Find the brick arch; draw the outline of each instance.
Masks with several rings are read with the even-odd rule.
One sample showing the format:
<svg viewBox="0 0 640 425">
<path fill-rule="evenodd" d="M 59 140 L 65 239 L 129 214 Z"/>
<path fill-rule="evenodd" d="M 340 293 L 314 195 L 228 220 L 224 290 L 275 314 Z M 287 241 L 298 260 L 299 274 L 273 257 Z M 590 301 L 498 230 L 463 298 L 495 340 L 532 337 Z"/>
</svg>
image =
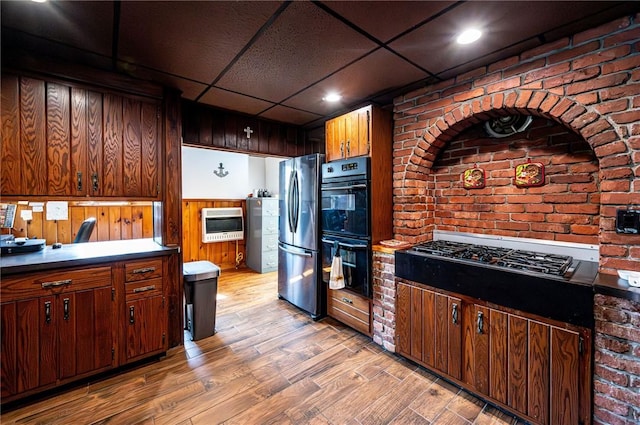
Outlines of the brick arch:
<svg viewBox="0 0 640 425">
<path fill-rule="evenodd" d="M 467 128 L 491 118 L 518 113 L 533 115 L 554 120 L 582 137 L 592 148 L 602 171 L 603 163 L 612 164 L 620 161 L 615 157 L 627 153 L 630 159 L 633 151 L 627 144 L 626 136 L 620 126 L 615 126 L 606 114 L 600 114 L 595 107 L 582 104 L 573 98 L 558 95 L 550 91 L 538 90 L 514 89 L 485 95 L 458 102 L 453 98 L 445 111 L 426 120 L 426 125 L 415 131 L 415 140 L 404 140 L 403 149 L 394 151 L 394 232 L 396 238 L 416 243 L 429 239 L 435 226 L 429 204 L 433 205 L 433 192 L 429 190 L 429 175 L 439 152 L 455 137 Z M 628 201 L 628 197 L 618 202 L 609 202 L 605 205 L 599 200 L 600 209 L 599 218 L 601 234 L 608 233 L 611 244 L 629 248 L 628 243 L 615 240 L 615 232 L 611 223 L 615 221 L 615 208 L 612 203 L 622 206 Z M 617 163 L 615 167 L 622 168 L 633 181 L 633 158 L 627 164 Z M 600 263 L 602 268 L 613 267 L 603 264 L 603 257 L 608 255 L 601 252 Z M 433 112 L 426 109 L 421 111 L 427 115 Z M 600 189 L 601 196 L 604 192 L 616 190 Z M 603 228 L 606 219 L 607 228 Z M 617 194 L 611 193 L 613 199 Z M 412 148 L 406 148 L 412 143 Z"/>
<path fill-rule="evenodd" d="M 501 92 L 476 98 L 458 105 L 439 118 L 433 119 L 414 148 L 407 162 L 404 179 L 413 175 L 427 175 L 440 150 L 452 139 L 468 127 L 492 118 L 519 113 L 534 115 L 552 119 L 582 136 L 592 148 L 599 161 L 612 153 L 598 151 L 595 147 L 622 138 L 607 118 L 567 97 L 562 97 L 545 90 L 513 90 L 506 92 Z"/>
</svg>

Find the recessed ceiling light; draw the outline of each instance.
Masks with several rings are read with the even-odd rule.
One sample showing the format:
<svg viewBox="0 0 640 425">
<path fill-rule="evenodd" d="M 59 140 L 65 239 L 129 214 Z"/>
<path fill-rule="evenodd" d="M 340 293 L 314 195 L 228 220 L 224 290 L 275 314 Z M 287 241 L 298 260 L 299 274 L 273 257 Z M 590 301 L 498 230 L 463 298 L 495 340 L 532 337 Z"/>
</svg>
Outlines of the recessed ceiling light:
<svg viewBox="0 0 640 425">
<path fill-rule="evenodd" d="M 39 3 L 44 3 L 48 1 L 46 0 L 31 0 L 34 2 Z"/>
<path fill-rule="evenodd" d="M 341 100 L 342 96 L 336 93 L 330 93 L 323 97 L 322 100 L 328 102 L 336 102 L 340 100 Z"/>
<path fill-rule="evenodd" d="M 456 39 L 457 43 L 462 44 L 468 44 L 472 43 L 476 41 L 480 38 L 482 34 L 480 30 L 474 29 L 470 29 L 463 31 Z"/>
</svg>

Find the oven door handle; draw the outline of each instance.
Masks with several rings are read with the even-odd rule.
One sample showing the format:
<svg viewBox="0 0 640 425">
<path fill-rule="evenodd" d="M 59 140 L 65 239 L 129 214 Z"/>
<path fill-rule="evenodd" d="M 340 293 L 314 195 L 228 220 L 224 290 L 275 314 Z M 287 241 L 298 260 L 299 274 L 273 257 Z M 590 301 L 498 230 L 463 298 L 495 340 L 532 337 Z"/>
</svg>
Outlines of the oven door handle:
<svg viewBox="0 0 640 425">
<path fill-rule="evenodd" d="M 338 245 L 341 246 L 354 249 L 364 249 L 368 248 L 368 244 L 351 244 L 340 242 L 338 242 Z M 322 241 L 323 243 L 334 244 L 335 241 L 328 240 L 323 238 Z"/>
<path fill-rule="evenodd" d="M 323 187 L 322 186 L 321 191 L 342 190 L 360 189 L 364 189 L 368 186 L 365 184 L 357 184 L 355 185 L 346 186 L 332 187 Z"/>
</svg>

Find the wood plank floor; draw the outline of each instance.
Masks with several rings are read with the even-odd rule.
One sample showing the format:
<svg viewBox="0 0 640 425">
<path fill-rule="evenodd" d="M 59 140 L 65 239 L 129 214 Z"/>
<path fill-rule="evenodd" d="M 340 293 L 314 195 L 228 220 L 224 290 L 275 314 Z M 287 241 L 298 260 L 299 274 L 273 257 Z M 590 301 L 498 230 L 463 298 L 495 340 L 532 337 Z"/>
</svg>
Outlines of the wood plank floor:
<svg viewBox="0 0 640 425">
<path fill-rule="evenodd" d="M 87 382 L 11 410 L 4 409 L 0 419 L 1 424 L 158 424 L 186 425 L 213 424 L 383 424 L 482 425 L 525 424 L 497 410 L 398 356 L 383 350 L 368 338 L 329 318 L 314 322 L 304 313 L 277 297 L 277 273 L 259 274 L 247 270 L 223 272 L 219 280 L 216 332 L 214 336 L 193 343 L 185 333 L 185 345 L 171 350 L 166 357 L 117 375 Z"/>
</svg>

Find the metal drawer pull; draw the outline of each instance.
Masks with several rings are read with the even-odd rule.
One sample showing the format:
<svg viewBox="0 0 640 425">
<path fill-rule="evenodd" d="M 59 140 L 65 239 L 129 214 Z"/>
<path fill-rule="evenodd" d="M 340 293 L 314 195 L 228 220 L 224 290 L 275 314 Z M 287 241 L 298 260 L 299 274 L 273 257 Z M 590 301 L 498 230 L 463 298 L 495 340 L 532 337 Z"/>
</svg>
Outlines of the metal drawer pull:
<svg viewBox="0 0 640 425">
<path fill-rule="evenodd" d="M 70 285 L 72 283 L 72 279 L 65 279 L 67 280 L 63 280 L 46 282 L 41 283 L 41 287 L 44 289 L 53 287 L 57 287 L 66 285 Z"/>
<path fill-rule="evenodd" d="M 52 302 L 48 301 L 44 303 L 45 313 L 45 322 L 47 323 L 51 323 L 51 303 Z"/>
<path fill-rule="evenodd" d="M 458 322 L 458 305 L 459 304 L 456 303 L 452 304 L 452 320 L 453 324 L 457 324 Z"/>
<path fill-rule="evenodd" d="M 64 320 L 67 321 L 68 321 L 70 317 L 69 308 L 70 300 L 69 298 L 65 298 L 64 300 L 63 298 L 63 304 Z"/>
<path fill-rule="evenodd" d="M 133 289 L 133 293 L 139 293 L 154 290 L 156 289 L 155 285 L 150 285 L 148 286 L 147 286 L 136 288 Z"/>
<path fill-rule="evenodd" d="M 135 324 L 135 311 L 134 313 L 135 308 L 134 306 L 130 306 L 129 311 L 129 315 L 130 315 L 129 319 L 129 323 L 131 324 Z"/>
<path fill-rule="evenodd" d="M 343 296 L 342 301 L 349 304 L 353 304 L 353 301 L 345 297 L 344 298 Z"/>
<path fill-rule="evenodd" d="M 477 330 L 478 334 L 482 334 L 483 332 L 483 314 L 482 312 L 478 312 L 477 317 Z"/>
<path fill-rule="evenodd" d="M 145 267 L 147 268 L 134 269 L 132 272 L 132 274 L 142 274 L 152 272 L 153 272 L 157 269 L 154 267 Z"/>
</svg>

